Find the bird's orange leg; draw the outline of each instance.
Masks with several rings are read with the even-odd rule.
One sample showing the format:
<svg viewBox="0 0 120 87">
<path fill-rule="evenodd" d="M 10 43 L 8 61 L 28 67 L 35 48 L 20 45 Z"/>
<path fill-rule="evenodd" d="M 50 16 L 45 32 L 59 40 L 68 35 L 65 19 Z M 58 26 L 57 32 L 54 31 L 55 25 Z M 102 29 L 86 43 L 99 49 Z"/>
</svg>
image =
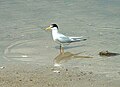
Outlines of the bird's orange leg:
<svg viewBox="0 0 120 87">
<path fill-rule="evenodd" d="M 60 54 L 64 54 L 64 49 L 60 43 Z"/>
</svg>

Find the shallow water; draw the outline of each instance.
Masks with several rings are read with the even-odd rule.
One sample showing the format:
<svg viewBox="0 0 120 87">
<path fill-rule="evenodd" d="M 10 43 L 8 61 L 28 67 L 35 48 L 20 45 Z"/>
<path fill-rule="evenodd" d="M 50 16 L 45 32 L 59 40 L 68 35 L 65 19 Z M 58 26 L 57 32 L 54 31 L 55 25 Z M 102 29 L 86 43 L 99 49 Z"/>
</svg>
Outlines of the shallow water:
<svg viewBox="0 0 120 87">
<path fill-rule="evenodd" d="M 44 65 L 48 63 L 53 65 L 53 61 L 55 57 L 59 54 L 59 50 L 54 47 L 58 46 L 52 41 L 51 34 L 42 30 L 41 27 L 46 26 L 47 26 L 52 23 L 56 23 L 58 24 L 60 28 L 60 32 L 62 32 L 67 35 L 79 36 L 83 36 L 87 38 L 87 41 L 80 43 L 71 44 L 67 47 L 70 49 L 65 49 L 66 52 L 77 53 L 85 51 L 84 56 L 86 55 L 90 56 L 94 56 L 94 59 L 83 59 L 80 61 L 78 61 L 79 59 L 67 62 L 62 65 L 69 66 L 79 66 L 81 69 L 86 70 L 94 70 L 94 68 L 99 71 L 100 71 L 98 67 L 100 67 L 102 73 L 102 71 L 106 72 L 106 68 L 110 71 L 114 70 L 118 71 L 120 70 L 119 65 L 120 60 L 119 56 L 108 58 L 105 59 L 98 56 L 98 52 L 105 50 L 120 53 L 120 42 L 119 37 L 120 39 L 120 1 L 118 0 L 113 0 L 115 1 L 109 0 L 91 0 L 93 1 L 87 0 L 73 0 L 75 1 L 69 0 L 62 0 L 58 1 L 54 0 L 51 1 L 47 0 L 42 1 L 36 0 L 25 0 L 27 1 L 22 0 L 20 1 L 16 0 L 12 1 L 13 0 L 6 0 L 4 1 L 0 1 L 0 49 L 1 47 L 0 54 L 0 60 L 5 61 L 9 61 L 40 62 L 41 66 L 43 63 Z"/>
</svg>

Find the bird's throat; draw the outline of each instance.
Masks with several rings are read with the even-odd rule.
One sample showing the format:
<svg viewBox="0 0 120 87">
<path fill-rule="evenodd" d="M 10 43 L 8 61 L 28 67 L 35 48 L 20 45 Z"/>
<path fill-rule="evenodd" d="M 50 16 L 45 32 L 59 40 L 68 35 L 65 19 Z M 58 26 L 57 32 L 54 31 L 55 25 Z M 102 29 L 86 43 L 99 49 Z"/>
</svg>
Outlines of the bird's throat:
<svg viewBox="0 0 120 87">
<path fill-rule="evenodd" d="M 56 30 L 52 30 L 52 35 L 54 42 L 57 38 L 58 32 L 57 28 Z"/>
</svg>

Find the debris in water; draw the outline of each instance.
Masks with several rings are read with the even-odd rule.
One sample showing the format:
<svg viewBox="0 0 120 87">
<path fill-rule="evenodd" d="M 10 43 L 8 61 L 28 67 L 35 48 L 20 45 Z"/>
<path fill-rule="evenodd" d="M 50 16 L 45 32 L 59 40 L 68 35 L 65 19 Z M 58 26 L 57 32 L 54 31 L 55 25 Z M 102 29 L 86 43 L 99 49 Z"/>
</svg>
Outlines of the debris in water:
<svg viewBox="0 0 120 87">
<path fill-rule="evenodd" d="M 107 51 L 103 51 L 99 52 L 99 55 L 102 56 L 107 56 L 107 57 L 111 56 L 115 56 L 120 55 L 119 53 L 114 53 Z"/>
</svg>

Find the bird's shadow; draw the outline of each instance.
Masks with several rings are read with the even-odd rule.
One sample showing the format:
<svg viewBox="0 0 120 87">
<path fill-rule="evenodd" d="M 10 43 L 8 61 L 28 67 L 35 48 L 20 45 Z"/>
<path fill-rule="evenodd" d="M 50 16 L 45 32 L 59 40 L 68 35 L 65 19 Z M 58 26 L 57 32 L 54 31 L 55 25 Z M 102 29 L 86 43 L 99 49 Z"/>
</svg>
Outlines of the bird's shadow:
<svg viewBox="0 0 120 87">
<path fill-rule="evenodd" d="M 85 46 L 86 45 L 81 45 L 71 46 L 67 45 L 63 48 L 65 49 L 69 49 L 81 47 Z M 60 46 L 55 46 L 56 49 L 60 49 Z"/>
<path fill-rule="evenodd" d="M 90 56 L 86 56 L 78 55 L 84 53 L 84 52 L 75 53 L 67 52 L 63 52 L 65 53 L 61 53 L 57 55 L 54 59 L 54 63 L 57 64 L 62 64 L 60 63 L 65 62 L 72 59 L 83 58 L 94 58 Z"/>
</svg>

